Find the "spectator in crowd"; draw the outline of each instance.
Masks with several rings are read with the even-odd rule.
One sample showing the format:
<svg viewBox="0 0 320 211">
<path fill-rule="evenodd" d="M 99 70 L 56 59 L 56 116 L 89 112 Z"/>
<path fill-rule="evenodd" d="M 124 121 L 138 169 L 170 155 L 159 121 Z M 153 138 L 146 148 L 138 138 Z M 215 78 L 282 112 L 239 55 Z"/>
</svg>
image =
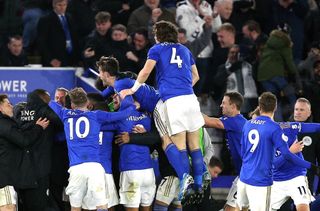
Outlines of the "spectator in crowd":
<svg viewBox="0 0 320 211">
<path fill-rule="evenodd" d="M 320 42 L 320 10 L 319 5 L 320 7 L 320 1 L 318 0 L 314 9 L 310 8 L 306 17 L 305 16 L 304 25 L 304 47 L 305 53 L 309 51 L 309 50 L 312 46 L 311 45 L 315 42 Z"/>
<path fill-rule="evenodd" d="M 111 56 L 111 55 L 116 58 L 119 62 L 120 66 L 120 71 L 131 71 L 136 72 L 138 71 L 134 71 L 135 67 L 135 63 L 127 57 L 127 55 L 130 51 L 132 54 L 132 49 L 128 43 L 128 38 L 127 29 L 124 25 L 118 24 L 117 24 L 112 27 L 111 38 L 112 39 L 109 46 L 107 56 Z"/>
<path fill-rule="evenodd" d="M 37 140 L 36 144 L 29 148 L 31 154 L 33 158 L 32 162 L 33 166 L 34 164 L 37 187 L 35 188 L 31 188 L 19 189 L 19 195 L 23 203 L 23 209 L 28 210 L 43 211 L 49 206 L 48 201 L 49 200 L 47 192 L 49 188 L 49 176 L 51 172 L 51 160 L 52 144 L 54 140 L 56 133 L 62 130 L 62 124 L 60 120 L 56 114 L 50 109 L 48 105 L 50 98 L 48 92 L 42 89 L 37 89 L 29 93 L 28 92 L 27 103 L 24 108 L 19 111 L 15 117 L 15 120 L 18 122 L 22 129 L 26 130 L 34 126 L 36 120 L 40 117 L 44 117 L 50 120 L 50 124 L 41 135 Z"/>
<path fill-rule="evenodd" d="M 298 86 L 298 90 L 302 91 L 302 86 L 298 76 L 297 69 L 294 62 L 293 58 L 292 49 L 292 42 L 289 35 L 290 27 L 286 24 L 284 24 L 278 28 L 280 29 L 273 30 L 270 35 L 262 52 L 260 59 L 257 75 L 257 79 L 261 84 L 264 91 L 268 91 L 273 93 L 279 98 L 282 92 L 288 99 L 291 109 L 293 108 L 296 98 L 295 92 L 293 87 L 289 83 L 289 77 L 290 75 L 296 78 L 296 85 Z M 276 120 L 280 122 L 283 118 L 282 115 L 281 106 L 279 102 L 278 107 L 276 114 Z"/>
<path fill-rule="evenodd" d="M 141 6 L 132 12 L 129 18 L 127 26 L 128 26 L 128 32 L 129 34 L 133 33 L 136 29 L 142 27 L 148 30 L 149 38 L 151 40 L 153 40 L 152 31 L 152 27 L 155 22 L 162 20 L 169 21 L 173 23 L 175 23 L 175 18 L 173 14 L 167 9 L 160 6 L 160 0 L 144 0 L 144 5 Z"/>
<path fill-rule="evenodd" d="M 95 0 L 96 6 L 98 9 L 98 11 L 106 11 L 110 13 L 113 18 L 112 19 L 113 24 L 118 24 L 127 25 L 131 12 L 133 11 L 142 5 L 143 5 L 144 1 L 145 0 L 111 0 L 107 1 L 103 0 Z"/>
<path fill-rule="evenodd" d="M 261 54 L 262 49 L 266 42 L 268 38 L 268 36 L 261 31 L 260 24 L 257 22 L 253 20 L 249 20 L 243 25 L 242 30 L 243 36 L 250 41 L 249 52 L 247 56 L 244 56 L 244 59 L 250 63 L 254 65 L 257 65 L 257 63 Z"/>
<path fill-rule="evenodd" d="M 192 41 L 189 41 L 187 38 L 187 33 L 186 29 L 182 28 L 179 28 L 178 31 L 178 42 L 182 44 L 189 48 L 189 49 L 194 57 L 197 57 L 201 51 L 211 43 L 212 27 L 212 17 L 210 16 L 206 16 L 205 19 L 204 29 L 200 36 Z"/>
<path fill-rule="evenodd" d="M 131 71 L 135 71 L 136 74 L 142 69 L 147 58 L 147 54 L 150 47 L 150 43 L 148 37 L 148 32 L 146 29 L 142 28 L 140 28 L 135 31 L 132 36 L 132 51 L 130 51 L 126 53 L 126 57 L 130 60 L 132 60 L 135 64 L 135 68 Z"/>
<path fill-rule="evenodd" d="M 217 11 L 217 12 L 220 16 L 223 23 L 228 22 L 231 16 L 233 9 L 233 0 L 217 0 L 215 3 L 215 7 Z"/>
<path fill-rule="evenodd" d="M 303 61 L 302 60 L 298 66 L 299 73 L 301 77 L 303 82 L 308 83 L 311 79 L 311 81 L 315 79 L 314 71 L 314 64 L 318 61 L 320 60 L 320 42 L 314 42 L 313 44 L 312 42 L 311 48 L 308 53 L 307 57 Z"/>
<path fill-rule="evenodd" d="M 18 188 L 34 186 L 35 184 L 34 171 L 31 164 L 30 166 L 31 158 L 29 155 L 29 151 L 25 149 L 35 143 L 42 132 L 42 129 L 46 129 L 49 123 L 48 119 L 42 119 L 40 118 L 35 121 L 35 125 L 28 130 L 24 131 L 20 130 L 18 125 L 13 118 L 13 107 L 10 102 L 7 95 L 3 94 L 0 94 L 0 121 L 1 125 L 0 130 L 0 169 L 1 167 L 0 176 L 0 210 L 15 211 L 17 202 L 17 195 L 13 187 Z"/>
<path fill-rule="evenodd" d="M 304 84 L 304 90 L 305 96 L 309 99 L 311 104 L 313 108 L 317 108 L 320 104 L 320 94 L 319 96 L 320 90 L 320 60 L 314 63 L 313 69 L 314 79 L 312 79 Z M 313 109 L 313 120 L 316 122 L 320 122 L 320 110 L 318 109 Z"/>
<path fill-rule="evenodd" d="M 242 28 L 245 23 L 249 20 L 255 19 L 255 11 L 253 7 L 254 3 L 254 1 L 252 0 L 234 0 L 233 3 L 233 8 L 228 22 L 232 23 L 233 24 L 235 28 L 237 33 L 237 37 L 241 38 L 242 36 Z"/>
<path fill-rule="evenodd" d="M 84 74 L 86 76 L 90 76 L 92 73 L 87 69 L 90 68 L 94 68 L 95 66 L 95 62 L 102 56 L 107 54 L 111 39 L 111 17 L 110 13 L 103 11 L 97 13 L 95 17 L 95 28 L 87 38 L 85 42 L 84 51 L 83 50 L 84 64 L 85 71 Z"/>
<path fill-rule="evenodd" d="M 9 42 L 8 40 L 7 46 L 4 46 L 1 53 L 0 58 L 0 66 L 24 66 L 28 64 L 28 62 L 26 54 L 24 53 L 23 46 L 23 38 L 19 35 L 15 35 L 10 37 L 9 38 Z"/>
<path fill-rule="evenodd" d="M 289 33 L 292 40 L 294 44 L 292 48 L 293 58 L 296 64 L 298 64 L 302 58 L 303 53 L 304 31 L 304 20 L 307 14 L 309 7 L 307 1 L 302 1 L 300 0 L 296 1 L 292 0 L 277 0 L 273 1 L 272 10 L 272 16 L 268 18 L 270 18 L 274 21 L 273 26 L 274 27 L 281 23 L 286 23 L 293 29 Z"/>
<path fill-rule="evenodd" d="M 214 94 L 215 100 L 220 101 L 221 99 L 219 95 L 219 90 L 216 90 L 216 86 L 211 82 L 214 78 L 218 70 L 218 67 L 226 62 L 228 57 L 229 48 L 235 44 L 236 44 L 236 33 L 235 29 L 233 25 L 229 23 L 223 23 L 219 28 L 216 34 L 216 38 L 218 42 L 213 52 L 212 69 L 206 80 L 206 84 L 209 91 L 211 92 L 213 91 L 218 93 L 216 94 Z"/>
<path fill-rule="evenodd" d="M 87 36 L 94 30 L 95 24 L 95 16 L 99 10 L 96 0 L 78 0 L 76 1 L 69 1 L 69 3 L 67 9 L 67 13 L 68 13 L 72 16 L 73 20 L 76 20 L 77 24 L 77 29 L 76 27 L 78 37 L 79 39 L 79 43 L 80 49 L 82 49 L 85 43 L 84 43 Z"/>
<path fill-rule="evenodd" d="M 76 27 L 70 15 L 66 14 L 68 2 L 67 0 L 53 0 L 52 2 L 53 10 L 47 15 L 43 17 L 39 20 L 38 27 L 38 45 L 41 56 L 43 66 L 60 67 L 76 65 L 78 64 L 79 57 L 80 53 L 79 51 L 78 40 L 75 27 Z"/>
<path fill-rule="evenodd" d="M 51 8 L 51 1 L 53 0 L 24 0 L 23 3 L 23 8 L 24 8 L 22 16 L 23 28 L 23 45 L 24 49 L 28 52 L 33 51 L 34 46 L 37 36 L 37 26 L 39 19 L 47 13 Z"/>
<path fill-rule="evenodd" d="M 240 47 L 237 45 L 233 45 L 229 50 L 228 58 L 225 64 L 219 66 L 218 71 L 216 75 L 214 80 L 216 83 L 216 85 L 222 93 L 229 92 L 238 92 L 243 96 L 244 100 L 243 104 L 241 108 L 241 113 L 246 115 L 256 107 L 256 103 L 258 96 L 256 85 L 252 75 L 252 68 L 251 64 L 243 60 L 240 55 Z"/>
</svg>

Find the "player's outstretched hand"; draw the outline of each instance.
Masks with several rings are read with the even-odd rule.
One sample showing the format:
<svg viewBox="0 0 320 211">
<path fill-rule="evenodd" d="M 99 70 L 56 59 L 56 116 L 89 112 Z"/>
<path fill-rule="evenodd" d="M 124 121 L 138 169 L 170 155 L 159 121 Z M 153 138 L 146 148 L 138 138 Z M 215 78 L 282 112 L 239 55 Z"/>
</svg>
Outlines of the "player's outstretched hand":
<svg viewBox="0 0 320 211">
<path fill-rule="evenodd" d="M 130 140 L 129 133 L 127 132 L 122 132 L 122 133 L 115 136 L 115 143 L 119 145 L 125 144 L 130 142 Z"/>
<path fill-rule="evenodd" d="M 310 169 L 313 174 L 320 176 L 320 166 L 317 166 L 313 164 L 311 164 L 311 168 Z"/>
<path fill-rule="evenodd" d="M 50 122 L 47 118 L 42 119 L 44 118 L 39 118 L 36 123 L 36 124 L 40 126 L 44 129 L 46 129 L 48 126 Z"/>
<path fill-rule="evenodd" d="M 132 95 L 135 93 L 130 89 L 125 89 L 121 91 L 120 90 L 120 95 L 121 99 L 123 99 L 128 95 Z"/>
</svg>

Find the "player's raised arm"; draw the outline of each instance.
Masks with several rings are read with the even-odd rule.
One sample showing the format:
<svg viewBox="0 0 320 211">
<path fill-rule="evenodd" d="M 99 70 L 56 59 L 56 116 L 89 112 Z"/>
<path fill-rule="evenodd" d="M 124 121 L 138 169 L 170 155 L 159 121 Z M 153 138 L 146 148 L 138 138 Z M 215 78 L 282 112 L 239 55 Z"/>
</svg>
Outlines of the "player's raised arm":
<svg viewBox="0 0 320 211">
<path fill-rule="evenodd" d="M 151 59 L 147 59 L 147 60 L 143 68 L 139 73 L 134 85 L 129 89 L 125 89 L 120 92 L 120 96 L 123 100 L 127 95 L 133 95 L 140 87 L 148 78 L 150 74 L 154 68 L 156 64 L 156 61 Z"/>
</svg>

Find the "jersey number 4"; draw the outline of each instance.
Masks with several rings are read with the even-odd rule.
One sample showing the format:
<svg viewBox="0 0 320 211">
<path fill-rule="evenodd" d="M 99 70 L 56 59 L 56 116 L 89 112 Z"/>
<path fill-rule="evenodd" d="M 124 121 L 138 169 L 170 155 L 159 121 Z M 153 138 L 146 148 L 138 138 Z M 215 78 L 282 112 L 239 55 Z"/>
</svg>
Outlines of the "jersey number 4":
<svg viewBox="0 0 320 211">
<path fill-rule="evenodd" d="M 75 131 L 75 135 L 79 138 L 86 138 L 88 136 L 90 129 L 90 125 L 89 120 L 85 117 L 80 117 L 80 118 L 76 120 L 75 124 L 74 125 L 74 120 L 73 118 L 69 118 L 68 120 L 69 126 L 69 132 L 70 140 L 73 140 L 74 138 L 74 133 Z M 80 125 L 81 123 L 84 124 L 84 130 L 82 133 L 80 130 Z"/>
<path fill-rule="evenodd" d="M 182 68 L 182 61 L 179 55 L 176 54 L 176 48 L 172 48 L 172 53 L 171 57 L 170 64 L 177 64 L 178 66 L 178 68 Z"/>
<path fill-rule="evenodd" d="M 248 134 L 248 138 L 249 142 L 253 145 L 252 146 L 250 150 L 250 152 L 252 152 L 253 153 L 257 147 L 258 144 L 260 139 L 258 130 L 254 129 L 252 130 L 250 130 Z"/>
</svg>

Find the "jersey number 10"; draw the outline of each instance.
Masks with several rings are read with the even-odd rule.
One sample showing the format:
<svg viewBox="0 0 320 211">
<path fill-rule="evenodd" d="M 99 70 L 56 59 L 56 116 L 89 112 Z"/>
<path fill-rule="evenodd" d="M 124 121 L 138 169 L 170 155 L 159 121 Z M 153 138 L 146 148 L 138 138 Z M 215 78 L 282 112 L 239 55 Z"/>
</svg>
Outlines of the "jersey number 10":
<svg viewBox="0 0 320 211">
<path fill-rule="evenodd" d="M 178 66 L 178 68 L 182 68 L 182 61 L 179 55 L 176 54 L 176 48 L 172 48 L 172 53 L 171 57 L 170 64 L 177 64 Z"/>
<path fill-rule="evenodd" d="M 69 132 L 70 140 L 73 140 L 74 138 L 74 132 L 77 137 L 83 139 L 81 138 L 86 138 L 88 136 L 90 129 L 90 125 L 89 120 L 85 117 L 80 117 L 80 118 L 76 120 L 75 124 L 74 125 L 74 120 L 73 118 L 69 118 L 68 120 L 69 126 Z M 83 123 L 84 125 L 84 130 L 82 133 L 80 130 L 80 124 Z"/>
</svg>

